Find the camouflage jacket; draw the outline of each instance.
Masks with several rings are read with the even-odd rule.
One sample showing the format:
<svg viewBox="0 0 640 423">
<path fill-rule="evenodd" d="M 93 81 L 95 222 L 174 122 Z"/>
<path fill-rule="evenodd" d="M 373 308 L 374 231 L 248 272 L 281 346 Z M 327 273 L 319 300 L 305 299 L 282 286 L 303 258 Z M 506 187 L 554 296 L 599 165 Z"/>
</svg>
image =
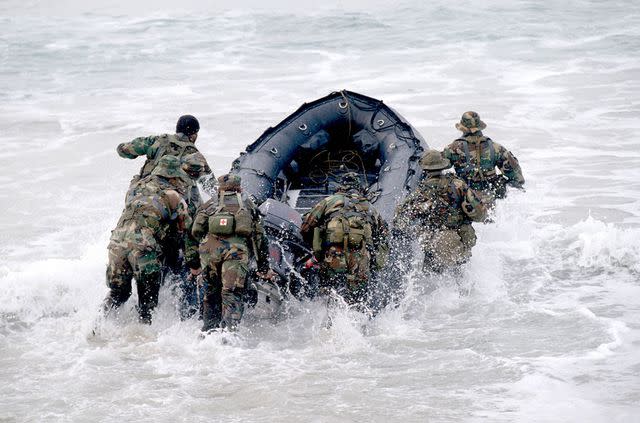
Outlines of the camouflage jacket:
<svg viewBox="0 0 640 423">
<path fill-rule="evenodd" d="M 190 162 L 188 163 L 188 172 L 195 182 L 200 178 L 207 176 L 207 181 L 211 181 L 213 178 L 212 172 L 206 160 L 196 147 L 194 143 L 190 141 L 188 137 L 181 133 L 176 134 L 165 134 L 157 136 L 140 137 L 128 142 L 119 144 L 117 148 L 118 154 L 124 158 L 133 159 L 143 155 L 147 156 L 146 162 L 141 169 L 139 176 L 143 178 L 151 174 L 161 157 L 168 154 L 178 156 L 183 162 L 186 156 L 190 156 Z"/>
<path fill-rule="evenodd" d="M 116 228 L 113 232 L 112 239 L 133 237 L 136 233 L 143 232 L 154 238 L 147 240 L 147 244 L 151 245 L 155 243 L 160 246 L 164 245 L 167 238 L 171 233 L 188 234 L 192 221 L 183 195 L 174 189 L 173 185 L 165 178 L 157 175 L 151 175 L 139 181 L 135 197 L 126 206 Z M 185 240 L 185 256 L 188 263 L 194 262 L 194 254 L 197 258 L 197 246 L 195 242 Z"/>
<path fill-rule="evenodd" d="M 236 244 L 240 244 L 252 252 L 256 260 L 259 271 L 266 272 L 269 268 L 269 252 L 268 241 L 262 224 L 260 212 L 253 202 L 246 195 L 242 194 L 242 200 L 245 206 L 250 212 L 253 218 L 253 234 L 249 238 L 233 235 L 224 237 L 224 241 L 231 248 Z M 209 218 L 215 214 L 219 209 L 219 199 L 223 197 L 224 192 L 220 192 L 218 196 L 212 198 L 199 207 L 195 217 L 191 232 L 194 239 L 204 245 L 210 237 L 223 239 L 222 237 L 209 232 Z M 238 210 L 237 200 L 222 208 L 222 210 L 227 211 L 234 212 Z"/>
<path fill-rule="evenodd" d="M 323 227 L 333 216 L 344 208 L 346 198 L 353 203 L 356 209 L 366 216 L 368 222 L 372 230 L 372 242 L 368 247 L 370 251 L 382 256 L 386 256 L 388 249 L 388 226 L 377 211 L 361 193 L 354 189 L 346 191 L 340 191 L 335 194 L 325 198 L 315 205 L 306 215 L 301 227 L 301 233 L 307 242 L 311 242 L 313 236 L 314 228 L 319 227 Z"/>
<path fill-rule="evenodd" d="M 394 221 L 394 228 L 405 232 L 414 226 L 418 226 L 418 230 L 442 228 L 458 228 L 473 221 L 481 221 L 485 219 L 487 211 L 485 206 L 478 195 L 460 178 L 452 174 L 437 174 L 429 176 L 420 182 L 419 186 L 405 200 L 396 210 Z"/>
<path fill-rule="evenodd" d="M 456 140 L 444 149 L 443 156 L 451 161 L 458 176 L 466 180 L 468 184 L 475 187 L 477 183 L 492 181 L 499 177 L 495 170 L 497 166 L 512 186 L 521 187 L 525 181 L 520 166 L 516 157 L 501 145 L 484 136 L 479 131 L 472 134 L 468 134 Z"/>
</svg>

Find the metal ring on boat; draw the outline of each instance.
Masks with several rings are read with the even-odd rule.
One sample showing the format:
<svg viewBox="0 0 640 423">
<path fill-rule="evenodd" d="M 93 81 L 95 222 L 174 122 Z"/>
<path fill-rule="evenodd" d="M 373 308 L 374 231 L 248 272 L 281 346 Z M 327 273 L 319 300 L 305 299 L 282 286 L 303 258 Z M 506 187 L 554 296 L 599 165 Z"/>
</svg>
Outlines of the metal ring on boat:
<svg viewBox="0 0 640 423">
<path fill-rule="evenodd" d="M 278 155 L 278 151 L 276 147 L 274 147 L 270 149 L 270 152 L 275 155 L 277 156 Z"/>
<path fill-rule="evenodd" d="M 298 129 L 302 131 L 306 131 L 307 129 L 307 125 L 304 123 L 303 123 L 298 126 Z"/>
<path fill-rule="evenodd" d="M 338 107 L 342 109 L 346 109 L 348 107 L 348 103 L 346 101 L 344 102 L 340 102 L 338 103 Z"/>
<path fill-rule="evenodd" d="M 377 123 L 379 126 L 383 126 L 385 122 L 383 119 L 379 119 L 378 121 L 377 119 Z"/>
</svg>

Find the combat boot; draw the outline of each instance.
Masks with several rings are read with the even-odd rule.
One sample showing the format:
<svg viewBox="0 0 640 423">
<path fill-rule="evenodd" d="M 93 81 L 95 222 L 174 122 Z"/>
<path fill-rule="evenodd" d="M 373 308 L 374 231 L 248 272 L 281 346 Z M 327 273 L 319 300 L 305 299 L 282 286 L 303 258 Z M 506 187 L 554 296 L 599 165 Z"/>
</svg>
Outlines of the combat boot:
<svg viewBox="0 0 640 423">
<path fill-rule="evenodd" d="M 158 271 L 150 274 L 140 276 L 140 281 L 137 281 L 138 295 L 139 303 L 137 308 L 138 310 L 140 323 L 151 324 L 152 317 L 151 313 L 158 304 L 158 298 L 161 279 L 161 275 Z"/>
<path fill-rule="evenodd" d="M 103 301 L 102 306 L 102 310 L 105 316 L 108 316 L 112 310 L 117 309 L 123 304 L 127 301 L 131 294 L 130 285 L 128 290 L 125 286 L 115 286 L 110 288 L 110 291 Z"/>
<path fill-rule="evenodd" d="M 203 326 L 201 331 L 206 333 L 215 329 L 220 326 L 221 318 L 221 306 L 218 292 L 213 293 L 205 295 L 203 303 Z"/>
<path fill-rule="evenodd" d="M 222 314 L 221 327 L 230 331 L 234 331 L 236 329 L 242 318 L 244 310 L 244 305 L 243 301 L 244 295 L 244 289 L 240 288 L 236 288 L 231 291 L 223 291 L 222 296 Z"/>
</svg>

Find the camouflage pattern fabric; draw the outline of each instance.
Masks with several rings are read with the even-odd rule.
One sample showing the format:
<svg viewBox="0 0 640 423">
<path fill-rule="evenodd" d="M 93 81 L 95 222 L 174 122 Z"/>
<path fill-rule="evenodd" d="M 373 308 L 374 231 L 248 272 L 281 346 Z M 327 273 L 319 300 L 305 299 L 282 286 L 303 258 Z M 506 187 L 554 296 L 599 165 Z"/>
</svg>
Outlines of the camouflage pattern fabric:
<svg viewBox="0 0 640 423">
<path fill-rule="evenodd" d="M 525 181 L 517 158 L 509 151 L 501 145 L 484 136 L 480 130 L 470 134 L 466 134 L 452 143 L 444 149 L 443 156 L 451 161 L 458 176 L 464 179 L 470 187 L 478 192 L 486 202 L 493 203 L 495 198 L 503 198 L 506 194 L 506 184 L 516 187 L 522 187 Z M 496 173 L 496 167 L 500 169 L 501 174 Z"/>
<path fill-rule="evenodd" d="M 471 250 L 476 241 L 475 231 L 471 225 L 471 221 L 481 221 L 485 219 L 487 211 L 485 205 L 475 191 L 469 188 L 463 180 L 451 174 L 443 174 L 439 172 L 432 172 L 427 178 L 423 180 L 414 192 L 408 196 L 405 200 L 396 210 L 394 221 L 394 228 L 404 234 L 418 234 L 425 256 L 424 268 L 436 271 L 441 271 L 446 268 L 454 267 L 467 261 L 471 256 Z"/>
<path fill-rule="evenodd" d="M 200 241 L 199 253 L 201 264 L 207 280 L 207 288 L 204 301 L 204 321 L 203 332 L 215 328 L 220 323 L 225 327 L 232 329 L 240 322 L 244 311 L 243 297 L 246 287 L 249 262 L 252 257 L 256 259 L 259 271 L 264 272 L 269 270 L 267 238 L 261 223 L 259 211 L 250 199 L 243 195 L 242 200 L 245 206 L 251 213 L 253 217 L 253 234 L 249 237 L 243 237 L 232 234 L 228 236 L 217 235 L 209 232 L 209 218 L 215 215 L 219 209 L 219 198 L 226 198 L 221 190 L 220 197 L 211 199 L 201 206 L 198 211 L 192 227 L 192 234 L 195 239 Z M 240 207 L 236 201 L 224 205 L 222 211 L 236 212 Z M 213 311 L 221 301 L 221 322 L 218 322 Z M 236 199 L 235 195 L 229 198 Z"/>
<path fill-rule="evenodd" d="M 200 177 L 209 180 L 214 176 L 204 157 L 186 135 L 178 133 L 176 134 L 165 134 L 156 136 L 140 137 L 129 142 L 118 144 L 117 153 L 123 158 L 134 159 L 145 154 L 147 158 L 139 174 L 132 179 L 125 201 L 130 201 L 133 197 L 132 191 L 139 180 L 144 178 L 151 174 L 162 157 L 166 155 L 172 155 L 178 157 L 184 163 L 183 168 L 192 179 L 188 189 L 189 193 L 186 199 L 193 217 L 197 209 L 202 202 L 196 182 Z"/>
<path fill-rule="evenodd" d="M 116 228 L 113 230 L 108 248 L 109 254 L 109 262 L 107 270 L 107 282 L 110 292 L 105 300 L 105 312 L 118 307 L 128 299 L 131 294 L 131 279 L 136 278 L 139 296 L 139 313 L 142 321 L 150 322 L 152 309 L 157 305 L 158 290 L 160 285 L 160 272 L 164 253 L 163 245 L 167 236 L 173 229 L 178 233 L 182 233 L 192 224 L 184 198 L 176 191 L 172 189 L 170 183 L 164 178 L 154 174 L 140 181 L 137 194 L 124 210 Z"/>
<path fill-rule="evenodd" d="M 322 257 L 318 257 L 321 265 L 321 277 L 323 285 L 338 289 L 348 301 L 356 302 L 362 299 L 363 292 L 367 290 L 372 274 L 372 270 L 380 270 L 384 265 L 388 252 L 388 227 L 377 211 L 358 190 L 344 186 L 341 191 L 322 200 L 312 208 L 305 217 L 300 231 L 307 242 L 311 242 L 315 228 L 322 228 L 326 233 L 326 225 L 335 216 L 343 212 L 347 203 L 352 205 L 371 227 L 371 238 L 366 240 L 360 248 L 353 248 L 343 243 L 330 243 L 324 238 L 322 245 Z"/>
</svg>

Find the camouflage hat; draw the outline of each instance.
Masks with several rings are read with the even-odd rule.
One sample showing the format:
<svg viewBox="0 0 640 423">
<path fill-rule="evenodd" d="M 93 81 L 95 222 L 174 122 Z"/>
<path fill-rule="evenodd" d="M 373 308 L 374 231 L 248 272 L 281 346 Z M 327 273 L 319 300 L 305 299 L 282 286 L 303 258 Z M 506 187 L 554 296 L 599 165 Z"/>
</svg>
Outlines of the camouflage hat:
<svg viewBox="0 0 640 423">
<path fill-rule="evenodd" d="M 226 174 L 218 177 L 218 185 L 220 191 L 240 191 L 241 187 L 241 177 L 237 175 L 233 174 Z"/>
<path fill-rule="evenodd" d="M 486 128 L 486 124 L 482 121 L 477 113 L 473 111 L 467 111 L 462 115 L 460 123 L 456 123 L 455 126 L 456 128 L 464 133 L 473 133 Z"/>
<path fill-rule="evenodd" d="M 362 185 L 360 177 L 356 172 L 348 172 L 340 176 L 340 185 L 345 188 L 350 189 L 356 188 L 357 189 L 361 189 Z"/>
<path fill-rule="evenodd" d="M 440 152 L 436 150 L 428 150 L 422 157 L 419 162 L 422 168 L 426 170 L 432 170 L 432 171 L 448 169 L 452 166 L 451 162 L 446 158 L 444 158 Z"/>
<path fill-rule="evenodd" d="M 168 178 L 180 178 L 187 182 L 190 182 L 190 177 L 182 170 L 181 166 L 181 162 L 179 158 L 175 156 L 171 155 L 165 155 L 159 160 L 157 165 L 151 173 L 152 175 L 156 175 L 161 176 Z"/>
<path fill-rule="evenodd" d="M 183 157 L 182 169 L 186 172 L 193 177 L 197 177 L 201 175 L 208 170 L 208 165 L 203 155 L 199 152 L 195 152 L 187 155 Z"/>
</svg>

